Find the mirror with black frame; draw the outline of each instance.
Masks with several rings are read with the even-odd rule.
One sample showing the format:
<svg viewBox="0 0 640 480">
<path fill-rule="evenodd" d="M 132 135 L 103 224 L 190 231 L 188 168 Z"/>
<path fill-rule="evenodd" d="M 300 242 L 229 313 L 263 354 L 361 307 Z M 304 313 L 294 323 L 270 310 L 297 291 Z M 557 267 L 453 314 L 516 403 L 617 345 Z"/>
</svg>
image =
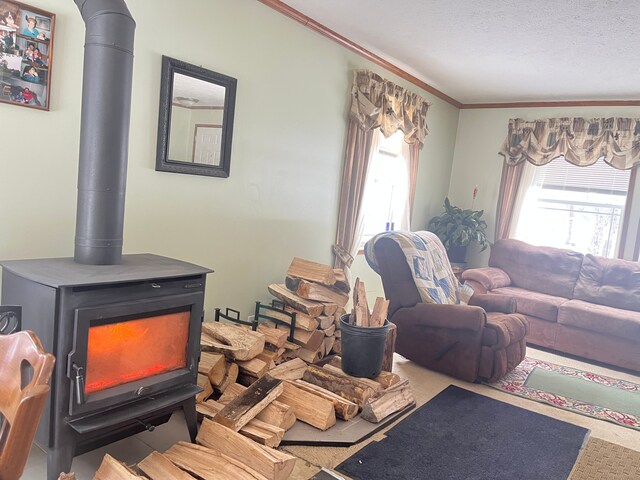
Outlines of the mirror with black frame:
<svg viewBox="0 0 640 480">
<path fill-rule="evenodd" d="M 230 172 L 231 147 L 237 79 L 168 57 L 162 56 L 162 65 L 156 170 L 180 173 L 221 177 L 228 177 Z"/>
</svg>

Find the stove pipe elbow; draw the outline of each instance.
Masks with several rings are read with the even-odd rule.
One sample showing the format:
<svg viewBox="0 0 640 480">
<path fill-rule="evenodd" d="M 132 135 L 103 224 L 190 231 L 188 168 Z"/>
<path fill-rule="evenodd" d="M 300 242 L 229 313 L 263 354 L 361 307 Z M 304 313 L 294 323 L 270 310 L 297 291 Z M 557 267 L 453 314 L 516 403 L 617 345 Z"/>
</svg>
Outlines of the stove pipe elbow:
<svg viewBox="0 0 640 480">
<path fill-rule="evenodd" d="M 133 67 L 133 54 L 135 23 L 123 0 L 74 0 L 79 9 L 86 26 L 84 59 L 77 206 L 75 248 L 74 259 L 77 263 L 96 265 L 120 264 L 122 255 L 124 214 Z"/>
</svg>

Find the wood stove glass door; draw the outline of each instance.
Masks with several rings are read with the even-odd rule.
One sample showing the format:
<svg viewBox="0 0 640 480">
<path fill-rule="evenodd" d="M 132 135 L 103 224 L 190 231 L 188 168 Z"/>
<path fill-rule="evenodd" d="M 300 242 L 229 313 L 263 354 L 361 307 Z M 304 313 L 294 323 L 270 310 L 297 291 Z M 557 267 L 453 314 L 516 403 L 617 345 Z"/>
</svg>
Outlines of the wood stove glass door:
<svg viewBox="0 0 640 480">
<path fill-rule="evenodd" d="M 68 373 L 72 383 L 70 414 L 82 413 L 113 404 L 137 399 L 148 394 L 156 393 L 169 386 L 188 382 L 195 378 L 197 354 L 194 350 L 200 325 L 202 293 L 170 296 L 152 300 L 76 309 L 76 320 L 74 350 L 69 356 Z"/>
</svg>

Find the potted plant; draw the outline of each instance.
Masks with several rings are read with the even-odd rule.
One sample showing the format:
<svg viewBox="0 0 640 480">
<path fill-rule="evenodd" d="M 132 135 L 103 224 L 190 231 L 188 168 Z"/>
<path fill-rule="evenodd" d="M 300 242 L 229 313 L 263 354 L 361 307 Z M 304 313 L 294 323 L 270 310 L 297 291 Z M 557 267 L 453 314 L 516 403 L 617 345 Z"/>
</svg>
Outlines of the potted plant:
<svg viewBox="0 0 640 480">
<path fill-rule="evenodd" d="M 449 258 L 452 263 L 465 263 L 466 259 L 467 248 L 469 244 L 475 241 L 482 247 L 481 251 L 485 250 L 488 245 L 485 231 L 487 226 L 486 222 L 482 220 L 483 210 L 464 209 L 451 205 L 449 199 L 445 198 L 443 214 L 433 218 L 429 222 L 427 229 L 434 233 L 439 237 L 448 253 Z"/>
</svg>

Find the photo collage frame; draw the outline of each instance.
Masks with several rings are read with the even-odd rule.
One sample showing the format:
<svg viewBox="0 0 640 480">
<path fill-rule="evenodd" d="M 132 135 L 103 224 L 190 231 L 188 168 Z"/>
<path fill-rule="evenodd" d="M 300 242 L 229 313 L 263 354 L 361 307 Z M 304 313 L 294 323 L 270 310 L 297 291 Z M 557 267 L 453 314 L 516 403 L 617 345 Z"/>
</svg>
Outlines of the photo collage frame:
<svg viewBox="0 0 640 480">
<path fill-rule="evenodd" d="M 55 14 L 18 2 L 0 0 L 0 102 L 8 103 L 49 110 L 49 99 L 53 53 Z"/>
</svg>

